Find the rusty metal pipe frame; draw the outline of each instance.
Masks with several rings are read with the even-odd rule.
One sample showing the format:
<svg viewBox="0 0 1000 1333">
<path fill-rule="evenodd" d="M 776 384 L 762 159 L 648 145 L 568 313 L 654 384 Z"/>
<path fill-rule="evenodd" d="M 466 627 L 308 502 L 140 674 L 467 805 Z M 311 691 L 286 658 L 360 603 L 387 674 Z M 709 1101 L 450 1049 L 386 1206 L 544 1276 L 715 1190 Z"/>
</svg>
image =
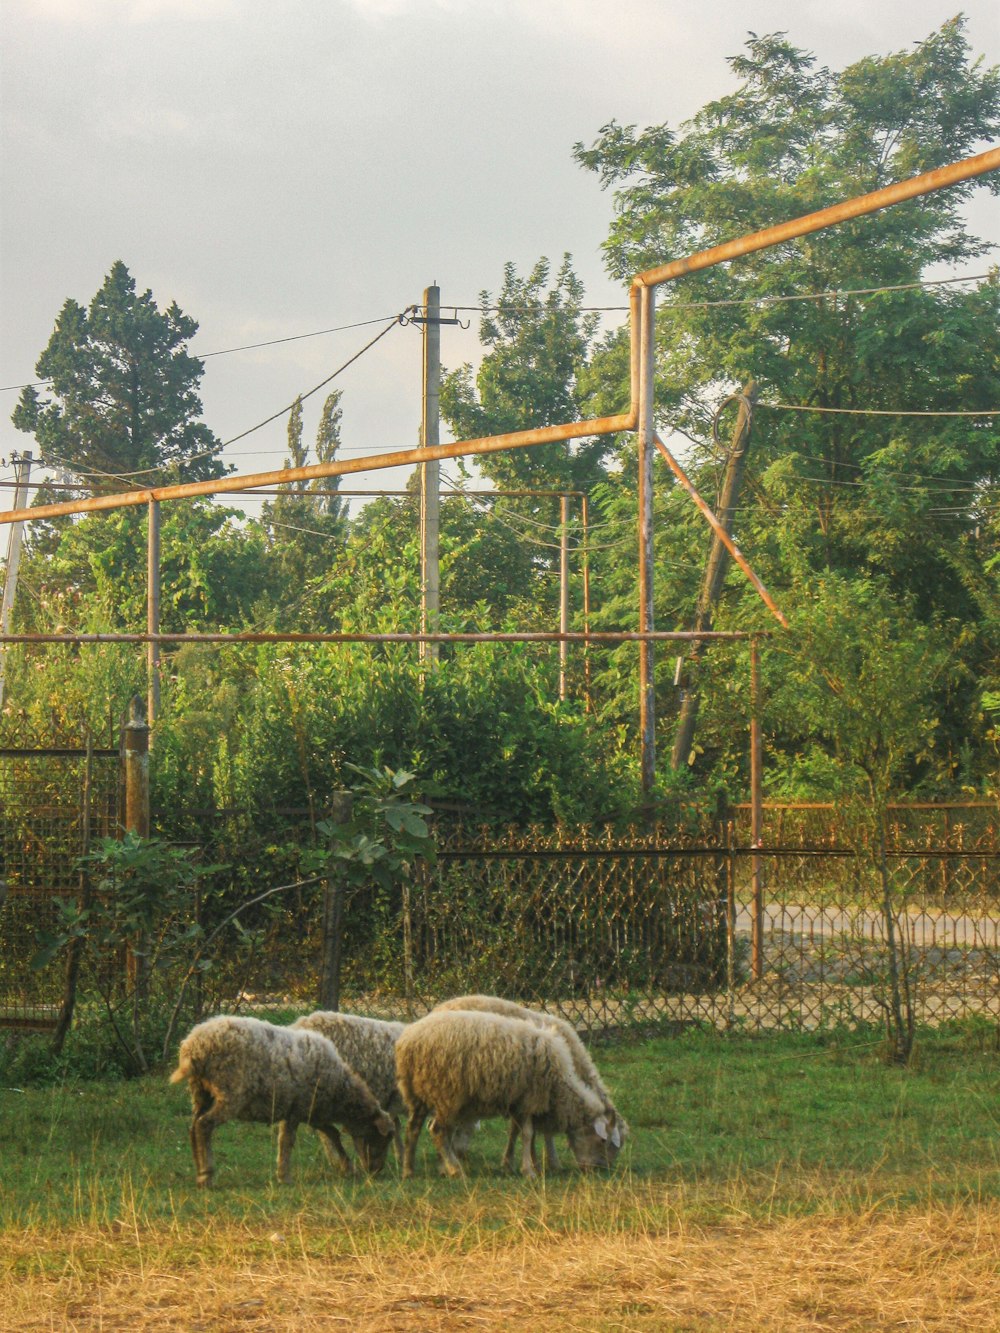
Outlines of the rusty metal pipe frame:
<svg viewBox="0 0 1000 1333">
<path fill-rule="evenodd" d="M 69 501 L 0 513 L 0 524 L 28 520 L 97 512 L 161 501 L 250 490 L 301 481 L 347 475 L 456 457 L 485 454 L 590 436 L 634 430 L 637 418 L 636 392 L 638 376 L 638 293 L 630 295 L 631 383 L 632 398 L 627 412 L 587 420 L 422 448 L 389 452 L 362 459 L 348 459 L 252 474 L 93 496 L 84 501 Z"/>
<path fill-rule="evenodd" d="M 788 621 L 753 570 L 740 550 L 714 512 L 697 490 L 659 436 L 654 432 L 653 440 L 656 447 L 666 461 L 683 488 L 699 509 L 732 558 L 736 562 L 768 608 L 783 627 L 788 628 Z"/>
<path fill-rule="evenodd" d="M 430 449 L 402 450 L 362 459 L 343 460 L 288 469 L 97 496 L 81 503 L 68 502 L 0 513 L 0 524 L 100 511 L 164 500 L 216 494 L 414 464 L 444 458 L 483 454 L 588 436 L 635 430 L 638 418 L 640 350 L 640 291 L 676 278 L 982 175 L 1000 168 L 1000 147 L 804 216 L 722 244 L 636 275 L 630 290 L 630 407 L 625 413 L 584 421 L 440 445 Z"/>
<path fill-rule="evenodd" d="M 156 643 L 160 644 L 299 643 L 511 643 L 515 642 L 536 643 L 564 642 L 571 643 L 619 643 L 655 641 L 742 641 L 761 635 L 759 631 L 616 631 L 571 632 L 537 631 L 511 632 L 280 632 L 248 631 L 244 632 L 165 632 L 152 634 L 139 632 L 51 633 L 33 632 L 1 636 L 4 643 L 29 645 L 60 644 L 83 645 Z"/>
<path fill-rule="evenodd" d="M 600 434 L 632 430 L 635 423 L 635 413 L 631 412 L 584 421 L 446 444 L 427 449 L 418 448 L 385 453 L 366 458 L 348 459 L 293 468 L 283 468 L 260 473 L 94 496 L 85 501 L 55 503 L 0 514 L 0 523 L 47 518 L 103 511 L 148 504 L 152 501 L 172 500 L 276 486 L 291 482 L 380 470 L 391 467 L 410 465 L 437 459 L 502 452 L 512 449 Z"/>
<path fill-rule="evenodd" d="M 730 241 L 637 274 L 632 283 L 641 288 L 660 284 L 781 243 L 965 181 L 1000 168 L 1000 146 L 974 156 L 797 218 Z"/>
</svg>

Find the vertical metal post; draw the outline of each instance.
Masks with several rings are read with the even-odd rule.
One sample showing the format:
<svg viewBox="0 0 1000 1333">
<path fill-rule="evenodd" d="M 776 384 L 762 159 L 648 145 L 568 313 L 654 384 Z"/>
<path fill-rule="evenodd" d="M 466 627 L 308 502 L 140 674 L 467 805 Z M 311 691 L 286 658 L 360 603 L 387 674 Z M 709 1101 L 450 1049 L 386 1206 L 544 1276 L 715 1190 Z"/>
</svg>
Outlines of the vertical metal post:
<svg viewBox="0 0 1000 1333">
<path fill-rule="evenodd" d="M 318 990 L 318 1008 L 330 1011 L 339 1010 L 342 951 L 343 914 L 345 887 L 344 876 L 340 867 L 329 870 L 324 886 L 321 937 L 321 966 Z M 353 814 L 353 795 L 349 790 L 333 793 L 330 818 L 335 825 L 349 823 Z"/>
<path fill-rule="evenodd" d="M 145 704 L 141 696 L 136 695 L 131 698 L 129 719 L 124 728 L 125 806 L 125 828 L 143 838 L 149 837 L 150 827 L 149 740 L 149 728 L 145 714 Z"/>
<path fill-rule="evenodd" d="M 125 829 L 143 838 L 148 838 L 150 831 L 149 730 L 145 715 L 145 703 L 141 696 L 136 695 L 131 698 L 129 719 L 124 728 L 125 810 Z M 137 995 L 144 993 L 148 979 L 142 964 L 146 941 L 139 935 L 128 949 L 126 957 L 126 971 L 130 989 Z"/>
<path fill-rule="evenodd" d="M 565 635 L 569 630 L 569 496 L 563 493 L 560 497 L 560 633 Z M 568 643 L 562 639 L 559 646 L 559 698 L 564 701 L 567 696 L 567 671 Z"/>
<path fill-rule="evenodd" d="M 76 1001 L 83 940 L 77 935 L 71 940 L 67 950 L 63 998 L 58 1021 L 53 1037 L 52 1048 L 55 1054 L 60 1054 L 71 1025 Z M 81 827 L 80 854 L 83 858 L 90 852 L 91 832 L 91 811 L 93 768 L 93 735 L 88 731 L 86 741 L 86 753 L 83 788 L 81 796 Z M 78 908 L 85 913 L 91 904 L 90 876 L 86 868 L 80 867 L 78 881 L 79 885 Z"/>
<path fill-rule="evenodd" d="M 421 629 L 422 633 L 435 632 L 439 629 L 439 518 L 440 462 L 433 460 L 420 463 L 421 607 Z M 439 445 L 440 329 L 440 290 L 435 284 L 424 291 L 423 356 L 423 378 L 421 447 L 430 448 Z M 438 656 L 438 645 L 434 643 L 420 643 L 420 661 L 434 663 Z"/>
<path fill-rule="evenodd" d="M 0 606 L 0 633 L 7 634 L 16 590 L 24 524 L 23 520 L 10 524 L 5 572 L 3 596 Z M 14 510 L 27 508 L 28 485 L 32 456 L 31 451 L 26 451 L 21 455 L 13 459 L 15 474 L 15 491 L 13 503 Z M 6 645 L 0 645 L 0 707 L 4 701 Z"/>
<path fill-rule="evenodd" d="M 750 756 L 751 778 L 751 969 L 753 981 L 762 979 L 764 969 L 763 946 L 764 915 L 763 910 L 763 859 L 760 854 L 763 826 L 762 797 L 762 739 L 760 719 L 760 689 L 759 646 L 757 637 L 750 639 L 751 676 L 750 685 Z"/>
<path fill-rule="evenodd" d="M 655 290 L 644 286 L 640 294 L 640 331 L 638 425 L 637 432 L 638 462 L 639 632 L 651 632 L 654 626 L 653 603 L 653 499 L 652 472 L 655 426 L 653 417 L 655 345 Z M 644 641 L 639 646 L 640 732 L 641 736 L 641 784 L 644 804 L 648 807 L 655 782 L 655 723 L 654 654 L 652 641 Z"/>
<path fill-rule="evenodd" d="M 148 506 L 147 577 L 147 633 L 151 635 L 158 634 L 160 627 L 160 502 L 151 499 Z M 147 714 L 150 726 L 155 726 L 159 711 L 160 699 L 160 644 L 151 640 L 147 646 Z"/>
<path fill-rule="evenodd" d="M 589 518 L 588 499 L 585 494 L 581 499 L 582 560 L 583 602 L 584 633 L 590 635 L 590 582 L 589 559 Z M 590 641 L 584 643 L 584 674 L 585 708 L 588 713 L 592 711 L 590 663 Z"/>
</svg>

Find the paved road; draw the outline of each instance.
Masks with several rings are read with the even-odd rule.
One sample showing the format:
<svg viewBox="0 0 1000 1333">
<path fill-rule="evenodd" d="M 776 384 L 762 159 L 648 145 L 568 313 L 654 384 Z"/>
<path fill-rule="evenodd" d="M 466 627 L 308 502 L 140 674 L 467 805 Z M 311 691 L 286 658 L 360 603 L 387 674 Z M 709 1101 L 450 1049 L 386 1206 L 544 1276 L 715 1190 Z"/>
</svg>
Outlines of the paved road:
<svg viewBox="0 0 1000 1333">
<path fill-rule="evenodd" d="M 860 935 L 874 942 L 881 942 L 885 936 L 881 914 L 871 910 L 856 911 L 791 904 L 764 904 L 764 934 L 790 935 L 805 941 Z M 992 951 L 1000 950 L 1000 915 L 979 917 L 965 914 L 955 915 L 910 912 L 904 918 L 911 945 L 923 948 L 979 948 Z M 746 905 L 739 905 L 736 918 L 736 933 L 749 935 L 751 931 L 751 913 Z"/>
</svg>

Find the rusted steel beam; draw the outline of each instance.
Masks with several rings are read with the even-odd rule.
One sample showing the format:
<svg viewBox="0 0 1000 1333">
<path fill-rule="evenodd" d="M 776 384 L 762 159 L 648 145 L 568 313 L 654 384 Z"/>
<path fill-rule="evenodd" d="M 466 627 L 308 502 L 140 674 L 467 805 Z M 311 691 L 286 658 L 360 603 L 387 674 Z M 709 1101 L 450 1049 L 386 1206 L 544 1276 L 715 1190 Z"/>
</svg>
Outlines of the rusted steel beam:
<svg viewBox="0 0 1000 1333">
<path fill-rule="evenodd" d="M 163 644 L 192 643 L 402 643 L 436 642 L 441 643 L 538 642 L 603 643 L 642 642 L 646 640 L 684 641 L 703 640 L 745 640 L 751 637 L 751 631 L 655 631 L 644 633 L 636 631 L 551 632 L 466 632 L 446 633 L 389 632 L 375 633 L 351 632 L 249 632 L 186 632 L 151 634 L 122 632 L 94 633 L 25 633 L 0 636 L 0 642 L 15 644 L 140 644 L 154 641 Z"/>
<path fill-rule="evenodd" d="M 788 622 L 723 525 L 693 485 L 658 435 L 653 436 L 655 444 L 682 486 L 708 521 L 714 532 L 751 583 L 764 603 L 783 627 L 788 628 Z"/>
<path fill-rule="evenodd" d="M 346 475 L 420 463 L 430 460 L 492 453 L 589 436 L 632 430 L 635 424 L 635 412 L 440 445 L 430 449 L 417 448 L 386 453 L 367 458 L 345 459 L 293 468 L 283 468 L 256 474 L 227 477 L 90 497 L 86 500 L 62 502 L 0 513 L 0 524 L 109 510 L 147 504 L 151 502 L 226 493 L 325 477 Z"/>
<path fill-rule="evenodd" d="M 639 294 L 639 335 L 638 378 L 639 388 L 637 434 L 638 485 L 637 489 L 638 539 L 639 630 L 646 636 L 652 631 L 654 623 L 653 448 L 655 437 L 654 411 L 655 347 L 655 289 L 646 287 Z M 642 792 L 649 801 L 655 782 L 655 657 L 652 640 L 646 637 L 639 655 L 640 763 Z"/>
<path fill-rule="evenodd" d="M 873 212 L 885 207 L 927 194 L 1000 168 L 1000 147 L 982 153 L 800 217 L 724 243 L 637 274 L 632 284 L 640 288 L 654 286 L 677 278 Z"/>
</svg>

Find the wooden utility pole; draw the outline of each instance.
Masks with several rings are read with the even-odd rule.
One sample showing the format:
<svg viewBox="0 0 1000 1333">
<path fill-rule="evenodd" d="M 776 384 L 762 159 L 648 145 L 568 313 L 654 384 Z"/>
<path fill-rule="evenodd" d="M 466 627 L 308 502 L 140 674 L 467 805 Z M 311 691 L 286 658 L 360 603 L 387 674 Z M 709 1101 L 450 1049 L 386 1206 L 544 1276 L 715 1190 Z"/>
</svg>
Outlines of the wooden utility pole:
<svg viewBox="0 0 1000 1333">
<path fill-rule="evenodd" d="M 731 536 L 734 516 L 738 502 L 749 446 L 753 406 L 756 400 L 756 383 L 749 380 L 739 396 L 739 410 L 733 432 L 720 496 L 717 516 L 726 533 Z M 719 598 L 730 560 L 729 552 L 720 538 L 714 536 L 696 609 L 694 628 L 698 632 L 711 630 L 715 605 Z M 700 701 L 697 688 L 689 681 L 680 712 L 671 759 L 671 767 L 676 770 L 687 764 L 691 749 Z M 702 650 L 702 644 L 695 640 L 688 657 L 688 665 L 696 665 Z"/>
<path fill-rule="evenodd" d="M 420 463 L 421 617 L 421 631 L 434 633 L 439 629 L 439 599 L 440 595 L 439 548 L 440 462 L 433 460 Z M 440 289 L 433 284 L 424 291 L 423 332 L 423 378 L 421 448 L 433 448 L 439 444 L 440 336 Z M 420 661 L 432 664 L 438 659 L 437 643 L 420 643 Z"/>
<path fill-rule="evenodd" d="M 18 521 L 11 524 L 9 534 L 2 605 L 0 605 L 0 633 L 6 635 L 9 631 L 10 620 L 16 591 L 24 522 Z M 30 450 L 13 459 L 15 474 L 15 492 L 13 504 L 14 511 L 27 507 L 28 484 L 32 457 Z M 0 644 L 0 706 L 2 706 L 5 683 L 5 666 L 6 646 Z"/>
</svg>

